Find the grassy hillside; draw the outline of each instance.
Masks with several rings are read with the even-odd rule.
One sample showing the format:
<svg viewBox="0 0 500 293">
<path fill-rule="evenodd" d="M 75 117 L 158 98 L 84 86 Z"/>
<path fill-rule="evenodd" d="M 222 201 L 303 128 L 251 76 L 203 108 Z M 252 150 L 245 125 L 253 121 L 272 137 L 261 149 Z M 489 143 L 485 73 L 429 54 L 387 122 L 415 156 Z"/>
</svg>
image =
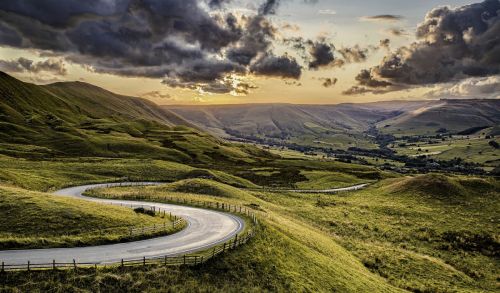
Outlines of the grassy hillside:
<svg viewBox="0 0 500 293">
<path fill-rule="evenodd" d="M 382 121 L 377 124 L 378 128 L 383 132 L 398 135 L 435 135 L 438 131 L 456 133 L 475 127 L 479 127 L 494 126 L 500 124 L 500 100 L 440 100 L 425 105 L 417 109 L 412 110 L 390 119 Z"/>
<path fill-rule="evenodd" d="M 0 209 L 2 213 L 2 221 L 0 221 L 0 249 L 8 249 L 85 246 L 132 240 L 129 236 L 129 227 L 136 227 L 168 224 L 171 223 L 168 219 L 157 216 L 152 216 L 136 213 L 131 209 L 94 203 L 86 201 L 30 191 L 18 188 L 0 185 Z"/>
<path fill-rule="evenodd" d="M 492 140 L 498 142 L 498 138 L 491 136 L 489 133 L 493 128 L 488 128 L 476 134 L 470 135 L 455 135 L 442 137 L 441 139 L 429 139 L 423 138 L 409 142 L 408 140 L 399 140 L 389 146 L 399 154 L 407 155 L 411 157 L 426 156 L 442 160 L 450 160 L 456 158 L 460 158 L 465 161 L 478 163 L 483 166 L 488 167 L 500 166 L 500 150 L 491 145 Z"/>
<path fill-rule="evenodd" d="M 181 162 L 206 163 L 215 161 L 238 162 L 248 162 L 259 156 L 269 156 L 266 152 L 247 146 L 230 144 L 193 128 L 191 124 L 170 111 L 163 109 L 151 102 L 143 99 L 118 95 L 92 85 L 79 82 L 59 83 L 43 86 L 39 86 L 22 82 L 0 72 L 0 152 L 11 156 L 41 158 L 63 156 L 90 156 L 155 158 Z"/>
<path fill-rule="evenodd" d="M 120 187 L 98 190 L 101 196 L 116 198 L 135 198 L 138 194 L 146 198 L 154 194 L 156 200 L 168 202 L 171 197 L 243 204 L 256 210 L 260 215 L 262 227 L 255 239 L 234 251 L 199 267 L 191 268 L 139 268 L 122 271 L 115 269 L 84 271 L 77 273 L 59 272 L 47 279 L 47 273 L 31 273 L 29 280 L 25 274 L 7 274 L 5 280 L 6 284 L 28 290 L 35 284 L 41 288 L 53 287 L 62 290 L 88 289 L 105 291 L 126 288 L 133 290 L 222 291 L 248 291 L 389 292 L 403 290 L 418 292 L 482 292 L 495 291 L 500 270 L 497 259 L 500 246 L 497 236 L 499 183 L 493 179 L 433 174 L 385 180 L 363 191 L 334 195 L 257 192 L 236 192 L 231 196 L 206 195 L 206 190 L 190 190 L 186 193 L 171 190 L 171 186 L 184 185 L 183 180 L 167 186 L 131 187 Z M 231 190 L 231 187 L 204 180 L 203 185 Z"/>
<path fill-rule="evenodd" d="M 337 105 L 303 105 L 281 104 L 249 104 L 245 105 L 193 106 L 164 106 L 163 108 L 173 112 L 203 129 L 220 136 L 254 139 L 274 140 L 279 141 L 283 139 L 287 142 L 302 145 L 315 145 L 323 143 L 325 147 L 344 148 L 351 146 L 357 146 L 374 147 L 362 133 L 372 123 L 392 116 L 392 110 L 386 110 L 382 108 L 372 109 L 368 107 L 351 104 Z"/>
<path fill-rule="evenodd" d="M 196 193 L 170 192 L 172 186 L 186 184 L 182 181 L 169 186 L 125 187 L 94 190 L 109 198 L 135 198 L 137 194 L 145 198 L 154 195 L 154 200 L 161 200 L 162 195 L 167 203 L 170 197 L 204 199 L 210 201 L 216 200 L 231 203 L 240 203 L 256 208 L 262 213 L 262 226 L 256 237 L 247 244 L 224 256 L 216 259 L 198 268 L 161 268 L 137 269 L 130 271 L 136 280 L 133 290 L 175 290 L 184 292 L 193 291 L 285 291 L 304 291 L 327 292 L 338 290 L 346 292 L 355 292 L 361 290 L 370 290 L 374 292 L 396 292 L 400 290 L 391 286 L 379 276 L 372 274 L 356 259 L 327 234 L 308 224 L 282 213 L 282 207 L 276 206 L 256 197 L 256 192 L 241 192 L 229 186 L 205 180 L 203 185 L 222 190 L 235 192 L 225 199 L 218 195 L 206 195 L 206 188 Z M 71 281 L 59 274 L 70 288 L 81 288 L 81 277 L 92 281 L 100 275 L 115 276 L 114 284 L 103 282 L 101 289 L 115 290 L 127 283 L 127 274 L 112 270 L 95 273 L 83 273 Z M 48 282 L 42 281 L 43 273 L 31 275 L 45 286 L 61 286 L 60 280 L 54 279 Z M 21 280 L 14 278 L 15 282 L 5 279 L 14 284 Z M 162 282 L 152 282 L 155 278 Z M 24 288 L 30 288 L 26 282 Z"/>
</svg>

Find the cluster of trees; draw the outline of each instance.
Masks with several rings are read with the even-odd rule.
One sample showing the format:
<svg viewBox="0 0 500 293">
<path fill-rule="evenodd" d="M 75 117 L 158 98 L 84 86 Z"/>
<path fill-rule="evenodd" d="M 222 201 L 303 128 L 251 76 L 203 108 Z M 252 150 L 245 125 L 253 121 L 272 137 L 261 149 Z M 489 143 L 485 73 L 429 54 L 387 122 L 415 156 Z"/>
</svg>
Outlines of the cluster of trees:
<svg viewBox="0 0 500 293">
<path fill-rule="evenodd" d="M 404 167 L 398 167 L 388 163 L 384 164 L 382 168 L 391 170 L 402 173 L 415 172 L 413 171 L 424 172 L 436 171 L 443 172 L 450 172 L 466 174 L 484 174 L 485 172 L 479 164 L 468 162 L 460 158 L 455 158 L 451 160 L 439 160 L 425 156 L 412 157 L 404 155 L 399 155 L 388 146 L 395 143 L 396 139 L 393 135 L 387 134 L 381 134 L 374 126 L 368 130 L 367 134 L 373 137 L 380 147 L 379 149 L 367 149 L 356 147 L 351 147 L 346 150 L 337 149 L 313 146 L 299 145 L 295 143 L 289 143 L 288 140 L 258 137 L 251 135 L 246 136 L 241 133 L 233 131 L 227 133 L 240 138 L 239 141 L 249 141 L 264 145 L 280 148 L 286 148 L 306 154 L 315 154 L 319 152 L 324 153 L 329 157 L 334 157 L 340 161 L 350 163 L 369 164 L 363 157 L 370 157 L 378 159 L 386 159 L 399 162 L 404 163 Z M 411 136 L 404 138 L 408 142 L 412 141 L 417 142 L 424 138 L 420 136 L 416 137 Z M 426 136 L 425 139 L 441 139 L 445 137 L 443 134 L 437 134 L 433 136 Z M 490 143 L 491 147 L 499 148 L 499 144 L 492 140 Z"/>
</svg>

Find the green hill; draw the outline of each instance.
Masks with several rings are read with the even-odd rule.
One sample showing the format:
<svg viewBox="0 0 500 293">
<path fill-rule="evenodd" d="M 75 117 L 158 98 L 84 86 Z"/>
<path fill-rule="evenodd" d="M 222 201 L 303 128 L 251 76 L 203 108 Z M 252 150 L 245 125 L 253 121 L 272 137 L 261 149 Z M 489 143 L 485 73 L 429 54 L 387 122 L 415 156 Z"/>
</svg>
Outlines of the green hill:
<svg viewBox="0 0 500 293">
<path fill-rule="evenodd" d="M 66 82 L 40 86 L 22 82 L 4 73 L 0 73 L 0 153 L 18 157 L 83 156 L 126 157 L 132 156 L 164 159 L 181 162 L 243 161 L 252 161 L 256 155 L 269 156 L 265 152 L 252 149 L 248 146 L 240 146 L 227 143 L 201 131 L 175 114 L 145 99 L 118 95 L 95 86 L 80 82 Z"/>
<path fill-rule="evenodd" d="M 355 104 L 323 105 L 262 104 L 196 106 L 163 106 L 162 108 L 172 112 L 202 129 L 222 137 L 243 138 L 256 141 L 295 143 L 301 145 L 343 149 L 354 146 L 366 148 L 372 148 L 376 147 L 373 140 L 364 133 L 371 127 L 375 126 L 384 133 L 399 135 L 409 135 L 436 134 L 437 130 L 458 133 L 469 129 L 493 126 L 500 124 L 500 100 L 477 100 L 390 101 Z"/>
<path fill-rule="evenodd" d="M 434 135 L 438 131 L 457 133 L 470 129 L 494 126 L 500 124 L 500 100 L 441 100 L 434 101 L 414 110 L 408 111 L 396 117 L 379 122 L 377 125 L 383 133 L 389 133 L 399 135 L 422 135 L 427 134 Z"/>
<path fill-rule="evenodd" d="M 163 108 L 173 112 L 201 128 L 218 136 L 280 142 L 293 143 L 300 145 L 322 145 L 326 147 L 345 148 L 351 146 L 374 147 L 374 145 L 361 133 L 369 128 L 371 123 L 394 116 L 392 109 L 388 111 L 382 108 L 373 109 L 352 104 L 336 105 L 304 105 L 282 104 L 248 104 L 244 105 L 185 106 L 163 106 Z"/>
<path fill-rule="evenodd" d="M 99 204 L 83 200 L 30 191 L 1 184 L 0 189 L 0 210 L 2 210 L 2 220 L 0 224 L 0 249 L 42 248 L 55 247 L 88 246 L 116 242 L 130 241 L 129 228 L 145 226 L 162 225 L 169 223 L 169 219 L 158 216 L 153 217 L 135 212 L 129 208 Z"/>
</svg>

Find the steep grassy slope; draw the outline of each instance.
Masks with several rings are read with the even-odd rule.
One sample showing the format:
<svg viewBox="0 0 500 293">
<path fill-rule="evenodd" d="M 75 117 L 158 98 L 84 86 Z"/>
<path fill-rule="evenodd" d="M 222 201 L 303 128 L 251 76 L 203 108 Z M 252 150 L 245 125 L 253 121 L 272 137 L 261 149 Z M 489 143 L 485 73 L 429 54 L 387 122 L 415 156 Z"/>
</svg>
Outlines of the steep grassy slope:
<svg viewBox="0 0 500 293">
<path fill-rule="evenodd" d="M 21 157 L 80 156 L 129 157 L 150 157 L 180 162 L 206 163 L 216 161 L 252 161 L 254 157 L 261 155 L 265 157 L 270 155 L 249 146 L 233 145 L 190 127 L 190 124 L 175 114 L 143 99 L 118 95 L 97 87 L 81 82 L 58 83 L 45 86 L 39 86 L 22 82 L 0 72 L 0 153 Z"/>
<path fill-rule="evenodd" d="M 168 182 L 183 179 L 208 178 L 237 187 L 254 188 L 259 187 L 248 180 L 217 170 L 201 169 L 178 163 L 159 160 L 145 159 L 120 159 L 98 158 L 87 158 L 47 160 L 33 160 L 14 158 L 0 155 L 0 182 L 11 184 L 28 189 L 43 191 L 52 190 L 68 186 L 72 186 L 95 182 L 124 181 L 164 181 Z"/>
<path fill-rule="evenodd" d="M 68 198 L 30 191 L 24 189 L 0 185 L 0 209 L 2 213 L 2 219 L 0 223 L 0 249 L 10 249 L 54 247 L 84 246 L 131 240 L 129 236 L 129 227 L 137 227 L 167 224 L 171 222 L 166 218 L 156 217 L 135 213 L 132 209 L 94 203 L 82 200 Z"/>
<path fill-rule="evenodd" d="M 94 190 L 107 198 L 134 198 L 138 195 L 147 200 L 149 196 L 154 196 L 153 200 L 168 202 L 171 197 L 186 199 L 202 199 L 210 201 L 223 201 L 234 204 L 246 204 L 260 211 L 262 226 L 255 238 L 237 250 L 197 268 L 169 269 L 158 268 L 130 271 L 143 284 L 133 288 L 140 290 L 163 290 L 168 289 L 185 292 L 193 291 L 260 291 L 282 291 L 295 292 L 299 291 L 326 292 L 338 291 L 347 292 L 357 292 L 361 290 L 368 290 L 372 292 L 396 292 L 400 290 L 391 286 L 378 276 L 370 273 L 361 263 L 337 243 L 327 234 L 312 226 L 283 213 L 283 207 L 273 205 L 256 197 L 254 192 L 243 192 L 216 182 L 204 181 L 204 185 L 235 193 L 226 198 L 216 195 L 205 195 L 205 189 L 197 193 L 183 193 L 170 191 L 170 186 L 155 186 L 134 188 L 129 187 Z M 110 290 L 117 289 L 117 285 L 127 283 L 124 274 L 119 274 L 114 284 L 106 284 Z M 74 287 L 79 287 L 79 282 L 66 281 Z M 80 277 L 93 279 L 98 276 L 92 274 Z M 98 274 L 117 274 L 113 270 Z M 150 282 L 154 278 L 161 279 L 161 282 Z M 182 181 L 176 184 L 184 185 Z M 55 281 L 56 286 L 61 283 Z"/>
<path fill-rule="evenodd" d="M 263 227 L 252 241 L 235 251 L 197 268 L 166 268 L 130 269 L 124 273 L 117 270 L 105 270 L 97 272 L 83 272 L 72 277 L 65 273 L 60 273 L 49 281 L 44 281 L 45 273 L 32 274 L 30 283 L 25 276 L 7 275 L 7 282 L 32 289 L 32 281 L 41 282 L 43 286 L 69 286 L 73 289 L 91 285 L 94 290 L 115 290 L 129 286 L 135 290 L 165 290 L 169 288 L 181 291 L 204 290 L 245 291 L 270 291 L 359 292 L 391 292 L 400 289 L 418 292 L 493 292 L 497 287 L 496 278 L 500 269 L 497 259 L 500 246 L 496 230 L 498 222 L 498 182 L 491 179 L 432 174 L 428 175 L 385 180 L 361 192 L 333 195 L 257 192 L 236 192 L 231 196 L 206 195 L 206 190 L 190 190 L 188 194 L 171 190 L 171 186 L 184 185 L 182 181 L 168 186 L 120 187 L 96 191 L 102 196 L 112 198 L 135 198 L 138 194 L 146 199 L 153 195 L 155 200 L 168 202 L 171 197 L 243 204 L 259 212 Z M 204 180 L 203 185 L 225 189 L 222 184 Z M 102 281 L 94 285 L 89 284 L 98 279 Z"/>
<path fill-rule="evenodd" d="M 321 141 L 327 143 L 338 143 L 337 148 L 345 148 L 350 145 L 369 144 L 366 138 L 361 133 L 368 128 L 370 123 L 393 116 L 392 109 L 388 111 L 382 108 L 374 109 L 367 107 L 347 104 L 343 105 L 302 105 L 280 104 L 248 104 L 246 105 L 226 105 L 197 107 L 199 106 L 164 106 L 164 107 L 196 125 L 219 136 L 228 136 L 251 139 L 285 140 L 290 143 L 296 143 L 300 145 L 310 145 L 317 144 Z"/>
<path fill-rule="evenodd" d="M 201 128 L 219 136 L 243 138 L 255 141 L 282 143 L 338 149 L 346 149 L 350 147 L 377 148 L 373 138 L 363 133 L 372 126 L 376 126 L 383 133 L 398 135 L 435 135 L 439 131 L 457 133 L 476 127 L 497 126 L 500 122 L 500 100 L 440 100 L 438 101 L 394 101 L 359 104 L 317 105 L 261 104 L 203 106 L 164 106 L 163 108 L 173 112 Z"/>
<path fill-rule="evenodd" d="M 479 127 L 494 126 L 500 124 L 500 100 L 441 100 L 430 103 L 414 110 L 406 112 L 394 118 L 377 123 L 381 132 L 399 135 L 419 135 L 426 134 L 435 135 L 437 131 L 442 128 L 450 132 L 455 133 L 475 127 Z"/>
<path fill-rule="evenodd" d="M 163 106 L 163 108 L 173 112 L 187 120 L 215 133 L 228 135 L 240 133 L 247 136 L 285 137 L 328 132 L 332 134 L 342 132 L 361 132 L 367 129 L 371 123 L 386 119 L 409 110 L 417 108 L 428 102 L 395 102 L 386 102 L 362 104 L 316 105 L 267 104 L 220 105 L 210 106 Z"/>
</svg>

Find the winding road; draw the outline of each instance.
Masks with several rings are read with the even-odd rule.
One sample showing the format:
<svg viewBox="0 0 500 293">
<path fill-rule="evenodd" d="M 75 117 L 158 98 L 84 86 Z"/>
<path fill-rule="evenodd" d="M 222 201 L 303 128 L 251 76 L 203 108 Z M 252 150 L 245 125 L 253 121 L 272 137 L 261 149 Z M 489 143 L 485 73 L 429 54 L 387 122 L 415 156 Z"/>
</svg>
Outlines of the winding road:
<svg viewBox="0 0 500 293">
<path fill-rule="evenodd" d="M 359 184 L 357 185 L 339 188 L 328 189 L 318 190 L 302 190 L 298 189 L 292 190 L 286 190 L 290 192 L 305 193 L 334 193 L 350 191 L 354 191 L 365 188 L 370 184 L 368 183 L 362 183 L 364 184 Z"/>
<path fill-rule="evenodd" d="M 212 210 L 161 203 L 123 200 L 112 200 L 87 197 L 82 195 L 86 190 L 99 187 L 138 184 L 136 183 L 118 183 L 116 184 L 97 184 L 78 186 L 59 190 L 53 193 L 60 196 L 68 196 L 105 204 L 128 205 L 150 207 L 166 211 L 181 217 L 187 221 L 187 225 L 182 231 L 166 236 L 133 242 L 85 247 L 14 250 L 0 251 L 0 261 L 10 265 L 31 263 L 53 263 L 51 261 L 71 263 L 74 258 L 77 263 L 98 263 L 103 264 L 119 262 L 123 259 L 162 256 L 174 256 L 203 250 L 225 242 L 245 229 L 245 223 L 241 218 L 231 214 Z M 160 184 L 158 183 L 140 183 L 144 184 Z"/>
<path fill-rule="evenodd" d="M 169 204 L 139 201 L 102 199 L 83 196 L 86 190 L 102 187 L 139 185 L 154 185 L 162 183 L 150 182 L 127 182 L 125 183 L 93 184 L 67 188 L 56 191 L 54 194 L 60 196 L 67 196 L 105 204 L 151 207 L 161 211 L 165 210 L 183 218 L 187 221 L 187 226 L 182 231 L 169 235 L 145 240 L 114 244 L 85 247 L 12 250 L 0 251 L 0 261 L 8 265 L 20 265 L 25 264 L 29 261 L 33 263 L 50 263 L 54 260 L 61 263 L 69 263 L 74 260 L 78 263 L 94 263 L 105 264 L 118 262 L 122 259 L 136 259 L 144 257 L 167 256 L 174 256 L 204 250 L 225 242 L 244 230 L 245 222 L 240 217 L 227 213 L 212 210 Z M 330 192 L 351 191 L 361 189 L 369 184 L 361 184 L 348 187 L 324 190 L 287 190 L 293 192 Z"/>
</svg>

